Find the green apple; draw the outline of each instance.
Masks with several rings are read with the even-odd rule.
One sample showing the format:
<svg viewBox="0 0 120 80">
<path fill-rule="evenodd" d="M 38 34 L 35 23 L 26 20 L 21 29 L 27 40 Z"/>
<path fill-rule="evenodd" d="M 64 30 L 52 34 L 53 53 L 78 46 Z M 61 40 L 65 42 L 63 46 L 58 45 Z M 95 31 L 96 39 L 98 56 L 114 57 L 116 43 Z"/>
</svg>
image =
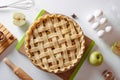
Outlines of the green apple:
<svg viewBox="0 0 120 80">
<path fill-rule="evenodd" d="M 103 60 L 103 57 L 101 53 L 97 51 L 95 51 L 91 53 L 89 57 L 89 60 L 90 64 L 95 65 L 93 66 L 98 66 L 102 64 Z"/>
</svg>

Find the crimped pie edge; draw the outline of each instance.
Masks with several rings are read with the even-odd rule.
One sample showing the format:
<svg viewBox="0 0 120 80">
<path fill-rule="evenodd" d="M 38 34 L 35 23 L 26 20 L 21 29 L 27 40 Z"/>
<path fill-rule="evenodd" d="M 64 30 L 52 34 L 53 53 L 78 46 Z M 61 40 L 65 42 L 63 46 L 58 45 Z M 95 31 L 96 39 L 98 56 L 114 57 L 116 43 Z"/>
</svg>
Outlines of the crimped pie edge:
<svg viewBox="0 0 120 80">
<path fill-rule="evenodd" d="M 64 15 L 58 14 L 47 14 L 43 16 L 38 18 L 38 20 L 37 20 L 31 25 L 26 33 L 25 43 L 25 47 L 27 55 L 34 65 L 38 67 L 43 70 L 47 71 L 48 72 L 60 73 L 68 70 L 72 68 L 76 65 L 77 65 L 80 60 L 82 57 L 84 53 L 85 47 L 85 41 L 83 32 L 79 25 L 72 19 Z M 72 63 L 74 64 L 69 66 L 70 67 L 64 67 L 64 69 L 58 69 L 50 71 L 46 70 L 47 69 L 42 68 L 34 63 L 32 60 L 30 55 L 28 54 L 30 53 L 29 50 L 28 46 L 29 44 L 28 43 L 29 39 L 28 35 L 29 36 L 32 30 L 33 29 L 37 26 L 33 26 L 35 25 L 41 21 L 42 20 L 46 19 L 46 18 L 50 16 L 55 16 L 64 17 L 68 19 L 66 20 L 70 20 L 79 27 L 82 33 L 82 37 L 81 35 L 82 40 L 82 44 L 80 45 L 82 45 L 81 49 L 79 53 L 81 55 L 78 55 L 78 57 L 75 62 L 76 63 Z"/>
</svg>

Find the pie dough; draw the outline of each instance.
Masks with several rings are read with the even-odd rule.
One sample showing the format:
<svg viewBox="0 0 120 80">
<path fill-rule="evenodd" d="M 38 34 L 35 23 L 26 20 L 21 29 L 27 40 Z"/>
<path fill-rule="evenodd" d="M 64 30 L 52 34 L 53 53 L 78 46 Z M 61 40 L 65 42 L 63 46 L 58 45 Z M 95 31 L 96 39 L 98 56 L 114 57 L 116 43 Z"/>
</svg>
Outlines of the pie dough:
<svg viewBox="0 0 120 80">
<path fill-rule="evenodd" d="M 75 66 L 80 60 L 82 57 L 84 52 L 85 46 L 84 34 L 83 33 L 80 27 L 75 21 L 68 17 L 64 15 L 58 14 L 47 14 L 43 16 L 42 16 L 36 21 L 32 24 L 26 34 L 25 44 L 26 52 L 28 56 L 34 65 L 35 65 L 41 69 L 46 71 L 56 73 L 60 73 L 68 70 Z"/>
</svg>

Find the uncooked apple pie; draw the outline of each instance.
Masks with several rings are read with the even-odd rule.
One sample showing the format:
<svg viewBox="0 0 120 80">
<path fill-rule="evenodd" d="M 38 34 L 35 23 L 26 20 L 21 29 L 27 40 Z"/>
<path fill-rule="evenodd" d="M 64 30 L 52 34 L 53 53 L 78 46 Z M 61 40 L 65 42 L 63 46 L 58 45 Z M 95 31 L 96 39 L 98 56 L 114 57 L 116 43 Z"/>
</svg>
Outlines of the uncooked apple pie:
<svg viewBox="0 0 120 80">
<path fill-rule="evenodd" d="M 35 65 L 43 70 L 50 72 L 57 73 L 63 72 L 68 70 L 70 69 L 78 63 L 82 57 L 83 53 L 84 53 L 85 45 L 84 35 L 79 25 L 74 21 L 70 18 L 64 15 L 56 14 L 46 14 L 46 15 L 41 17 L 31 25 L 29 29 L 26 34 L 25 45 L 26 49 L 26 53 L 33 63 Z"/>
</svg>

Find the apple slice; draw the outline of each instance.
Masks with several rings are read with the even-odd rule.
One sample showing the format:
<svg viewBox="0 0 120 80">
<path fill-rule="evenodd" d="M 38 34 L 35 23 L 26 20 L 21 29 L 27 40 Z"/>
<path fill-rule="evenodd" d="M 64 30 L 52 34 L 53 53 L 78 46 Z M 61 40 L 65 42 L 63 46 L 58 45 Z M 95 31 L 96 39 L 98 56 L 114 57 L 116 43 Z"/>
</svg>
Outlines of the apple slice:
<svg viewBox="0 0 120 80">
<path fill-rule="evenodd" d="M 116 54 L 120 56 L 120 41 L 117 41 L 117 43 L 116 41 L 112 47 L 112 51 Z"/>
<path fill-rule="evenodd" d="M 13 24 L 15 24 L 17 26 L 22 26 L 26 24 L 26 22 L 25 15 L 22 13 L 21 13 L 17 12 L 19 13 L 14 13 L 13 16 Z"/>
<path fill-rule="evenodd" d="M 90 64 L 95 65 L 93 66 L 98 66 L 102 64 L 103 60 L 103 57 L 101 53 L 97 51 L 95 51 L 91 53 L 89 57 L 89 60 Z"/>
</svg>

